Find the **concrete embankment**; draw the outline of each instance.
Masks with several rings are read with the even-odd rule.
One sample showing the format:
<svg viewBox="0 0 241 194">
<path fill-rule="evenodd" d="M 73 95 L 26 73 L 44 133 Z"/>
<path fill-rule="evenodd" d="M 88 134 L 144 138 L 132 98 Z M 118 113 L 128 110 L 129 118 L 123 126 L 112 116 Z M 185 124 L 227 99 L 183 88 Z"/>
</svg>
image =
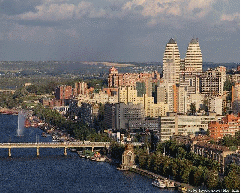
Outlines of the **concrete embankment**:
<svg viewBox="0 0 241 194">
<path fill-rule="evenodd" d="M 11 115 L 14 114 L 14 115 L 18 114 L 19 110 L 15 109 L 1 108 L 0 109 L 0 114 L 7 114 Z"/>
<path fill-rule="evenodd" d="M 140 174 L 144 176 L 146 176 L 153 179 L 162 179 L 162 180 L 166 179 L 166 177 L 156 174 L 147 170 L 142 169 L 138 168 L 131 168 L 130 171 Z M 172 181 L 176 184 L 174 185 L 177 185 L 182 187 L 186 187 L 187 189 L 187 191 L 192 192 L 195 188 L 192 186 L 188 184 L 177 182 L 179 181 L 171 180 Z"/>
</svg>

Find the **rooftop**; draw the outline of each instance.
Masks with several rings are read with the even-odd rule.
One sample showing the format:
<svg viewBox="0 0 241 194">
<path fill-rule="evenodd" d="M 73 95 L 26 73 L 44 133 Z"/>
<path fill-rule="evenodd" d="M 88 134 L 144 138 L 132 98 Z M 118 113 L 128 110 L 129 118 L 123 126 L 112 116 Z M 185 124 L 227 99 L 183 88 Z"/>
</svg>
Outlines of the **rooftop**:
<svg viewBox="0 0 241 194">
<path fill-rule="evenodd" d="M 198 38 L 193 38 L 190 42 L 190 44 L 197 44 L 198 42 Z"/>
<path fill-rule="evenodd" d="M 171 38 L 168 43 L 169 44 L 176 44 L 176 41 L 172 38 Z"/>
<path fill-rule="evenodd" d="M 201 147 L 204 147 L 208 149 L 222 151 L 230 151 L 228 147 L 214 144 L 203 142 L 199 142 L 195 145 Z"/>
</svg>

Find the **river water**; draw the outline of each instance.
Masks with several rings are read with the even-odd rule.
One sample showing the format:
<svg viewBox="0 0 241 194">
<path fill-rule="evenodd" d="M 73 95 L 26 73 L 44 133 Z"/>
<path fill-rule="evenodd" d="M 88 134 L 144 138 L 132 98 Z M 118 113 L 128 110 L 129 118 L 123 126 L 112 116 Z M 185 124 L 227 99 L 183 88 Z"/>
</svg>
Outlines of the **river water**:
<svg viewBox="0 0 241 194">
<path fill-rule="evenodd" d="M 40 156 L 36 157 L 36 149 L 29 148 L 27 149 L 12 149 L 11 151 L 12 157 L 8 157 L 8 149 L 0 149 L 0 192 L 3 193 L 23 193 L 27 193 L 31 192 L 40 193 L 76 193 L 80 192 L 85 193 L 91 192 L 96 193 L 142 193 L 165 192 L 172 192 L 174 191 L 162 190 L 151 185 L 152 180 L 146 177 L 130 172 L 122 171 L 118 171 L 115 166 L 102 162 L 96 162 L 80 158 L 77 154 L 69 151 L 67 156 L 63 155 L 64 150 L 60 148 L 51 149 L 45 148 L 40 149 Z M 42 130 L 36 128 L 24 128 L 22 132 L 23 136 L 17 136 L 18 121 L 18 117 L 13 115 L 0 115 L 0 142 L 52 142 L 52 137 L 41 137 Z"/>
</svg>

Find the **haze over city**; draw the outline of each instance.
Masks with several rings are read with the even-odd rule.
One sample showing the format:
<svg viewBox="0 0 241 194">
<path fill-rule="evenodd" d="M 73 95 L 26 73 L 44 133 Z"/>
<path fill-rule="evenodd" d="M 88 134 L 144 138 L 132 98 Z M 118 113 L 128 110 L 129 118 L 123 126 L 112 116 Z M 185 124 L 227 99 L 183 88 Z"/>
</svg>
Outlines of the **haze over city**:
<svg viewBox="0 0 241 194">
<path fill-rule="evenodd" d="M 192 38 L 198 38 L 203 57 L 204 62 L 224 63 L 231 62 L 240 63 L 240 2 L 237 0 L 206 0 L 202 1 L 190 0 L 133 0 L 135 1 L 125 0 L 116 1 L 104 0 L 83 1 L 75 0 L 49 0 L 33 1 L 0 0 L 0 61 L 17 60 L 61 60 L 84 61 L 131 61 L 144 62 L 153 61 L 162 62 L 165 47 L 170 38 L 174 38 L 178 45 L 180 51 L 181 59 L 185 57 L 188 44 Z"/>
</svg>

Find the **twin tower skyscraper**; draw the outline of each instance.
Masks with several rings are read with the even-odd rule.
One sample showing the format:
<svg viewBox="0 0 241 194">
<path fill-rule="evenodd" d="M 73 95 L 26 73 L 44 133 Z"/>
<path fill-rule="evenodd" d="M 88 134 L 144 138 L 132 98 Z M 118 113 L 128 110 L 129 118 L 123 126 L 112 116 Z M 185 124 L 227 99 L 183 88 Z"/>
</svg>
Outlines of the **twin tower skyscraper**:
<svg viewBox="0 0 241 194">
<path fill-rule="evenodd" d="M 180 53 L 176 42 L 172 37 L 167 44 L 165 50 L 163 60 L 163 74 L 164 82 L 169 83 L 179 83 L 180 75 L 182 73 L 190 73 L 197 74 L 202 72 L 202 55 L 198 40 L 197 38 L 195 39 L 193 38 L 190 42 L 188 46 L 185 59 L 181 59 L 180 57 Z"/>
</svg>

